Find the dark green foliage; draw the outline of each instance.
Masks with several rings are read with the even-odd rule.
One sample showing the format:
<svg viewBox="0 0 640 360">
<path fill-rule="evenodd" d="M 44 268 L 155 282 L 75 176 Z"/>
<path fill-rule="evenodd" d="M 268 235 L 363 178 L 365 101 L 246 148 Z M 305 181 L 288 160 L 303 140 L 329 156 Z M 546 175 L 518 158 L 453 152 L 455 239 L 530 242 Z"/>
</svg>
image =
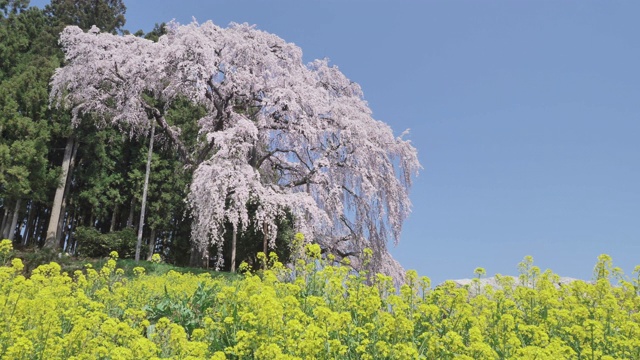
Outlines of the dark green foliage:
<svg viewBox="0 0 640 360">
<path fill-rule="evenodd" d="M 162 249 L 164 254 L 170 261 L 180 264 L 188 264 L 188 258 L 190 227 L 190 219 L 188 215 L 185 201 L 191 180 L 192 173 L 178 157 L 171 144 L 164 140 L 161 133 L 154 151 L 150 174 L 147 217 L 146 223 L 150 229 L 155 229 L 162 240 Z M 167 112 L 166 117 L 168 122 L 181 128 L 185 143 L 191 146 L 196 146 L 198 133 L 196 123 L 204 114 L 204 110 L 191 104 L 185 100 L 174 102 Z M 142 192 L 142 183 L 144 176 L 144 168 L 148 146 L 144 144 L 138 153 L 136 162 L 138 167 L 132 171 L 131 176 L 136 184 L 134 193 L 139 197 Z"/>
<path fill-rule="evenodd" d="M 43 77 L 45 81 L 43 90 L 39 84 L 36 90 L 40 93 L 44 92 L 45 98 L 44 109 L 48 103 L 48 97 L 47 86 L 54 69 L 59 65 L 63 54 L 59 51 L 53 51 L 52 48 L 57 50 L 57 41 L 56 36 L 49 33 L 46 16 L 39 8 L 30 8 L 18 14 L 12 14 L 5 18 L 0 18 L 0 60 L 0 80 L 20 73 L 36 59 L 41 57 L 55 62 L 44 66 L 41 62 L 39 70 L 46 72 Z M 55 54 L 57 59 L 50 59 Z"/>
<path fill-rule="evenodd" d="M 98 222 L 101 231 L 105 232 L 110 230 L 110 216 L 115 207 L 122 206 L 126 200 L 125 196 L 131 192 L 127 185 L 127 175 L 128 169 L 123 164 L 122 159 L 125 143 L 121 134 L 114 129 L 108 128 L 99 131 L 90 126 L 83 126 L 76 129 L 79 143 L 77 158 L 77 165 L 73 175 L 73 191 L 71 195 L 72 201 L 81 213 L 88 215 L 85 219 L 85 225 L 91 225 L 90 218 Z"/>
<path fill-rule="evenodd" d="M 167 246 L 162 246 L 162 252 L 167 262 L 173 264 L 180 266 L 188 266 L 190 262 L 190 258 L 191 242 L 190 238 L 191 232 L 191 218 L 187 213 L 183 217 L 175 218 L 171 230 L 165 238 L 167 238 Z"/>
<path fill-rule="evenodd" d="M 90 227 L 77 227 L 74 235 L 77 242 L 77 254 L 81 256 L 94 257 L 101 257 L 108 256 L 111 251 L 117 251 L 120 256 L 126 258 L 132 257 L 135 252 L 136 236 L 135 232 L 129 228 L 119 231 L 103 234 L 94 228 Z"/>
<path fill-rule="evenodd" d="M 166 28 L 166 24 L 164 23 L 159 23 L 161 24 L 156 23 L 153 30 L 145 35 L 144 36 L 145 39 L 151 40 L 155 42 L 157 42 L 159 38 L 163 35 L 167 33 Z"/>
<path fill-rule="evenodd" d="M 29 0 L 0 0 L 0 18 L 2 16 L 6 17 L 12 14 L 16 14 L 25 10 L 29 4 Z"/>
<path fill-rule="evenodd" d="M 37 218 L 43 216 L 34 212 L 27 213 L 27 209 L 44 209 L 44 205 L 49 201 L 52 188 L 56 185 L 59 172 L 50 162 L 52 134 L 57 130 L 50 118 L 56 114 L 48 109 L 48 83 L 56 67 L 60 64 L 61 52 L 57 51 L 55 38 L 50 34 L 46 17 L 42 11 L 36 8 L 24 9 L 29 2 L 17 1 L 2 1 L 0 5 L 6 17 L 0 16 L 0 208 L 3 214 L 11 214 L 17 216 L 17 223 L 20 228 L 23 222 L 33 226 Z M 13 229 L 8 226 L 3 229 L 9 237 L 14 235 Z M 35 229 L 26 229 L 25 234 L 36 234 Z M 16 239 L 22 240 L 21 232 L 17 231 Z"/>
<path fill-rule="evenodd" d="M 90 29 L 94 24 L 103 31 L 113 33 L 121 31 L 126 21 L 125 17 L 126 7 L 122 0 L 52 0 L 50 5 L 45 6 L 45 11 L 51 18 L 54 26 L 58 27 L 60 31 L 66 25 L 76 25 L 85 30 Z"/>
</svg>

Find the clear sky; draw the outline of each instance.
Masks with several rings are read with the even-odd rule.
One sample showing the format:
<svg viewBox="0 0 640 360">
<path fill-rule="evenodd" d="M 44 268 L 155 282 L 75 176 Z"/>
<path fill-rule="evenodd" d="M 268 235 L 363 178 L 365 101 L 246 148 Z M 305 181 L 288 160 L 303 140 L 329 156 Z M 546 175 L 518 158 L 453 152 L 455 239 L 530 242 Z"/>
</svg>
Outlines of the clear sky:
<svg viewBox="0 0 640 360">
<path fill-rule="evenodd" d="M 438 283 L 446 279 L 473 277 L 474 267 L 483 266 L 489 274 L 517 274 L 517 264 L 526 255 L 533 255 L 535 264 L 564 276 L 590 279 L 597 256 L 607 252 L 628 276 L 640 261 L 640 51 L 638 44 L 640 1 L 469 1 L 281 0 L 267 1 L 125 0 L 128 31 L 151 30 L 154 24 L 173 19 L 181 23 L 211 20 L 222 27 L 232 22 L 247 22 L 301 46 L 306 60 L 327 57 L 351 79 L 361 85 L 375 118 L 389 123 L 397 134 L 408 128 L 424 168 L 411 191 L 414 209 L 404 228 L 400 244 L 391 251 L 406 269 L 415 269 Z M 49 1 L 31 1 L 39 7 Z"/>
</svg>

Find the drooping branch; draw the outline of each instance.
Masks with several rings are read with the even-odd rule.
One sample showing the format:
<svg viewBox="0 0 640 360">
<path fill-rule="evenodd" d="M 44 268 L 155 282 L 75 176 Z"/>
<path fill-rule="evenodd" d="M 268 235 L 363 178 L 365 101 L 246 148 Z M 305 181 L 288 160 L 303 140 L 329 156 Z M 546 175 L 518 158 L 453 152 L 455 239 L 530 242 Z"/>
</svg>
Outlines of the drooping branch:
<svg viewBox="0 0 640 360">
<path fill-rule="evenodd" d="M 60 35 L 68 65 L 57 71 L 52 82 L 52 102 L 71 106 L 75 118 L 84 113 L 103 115 L 108 125 L 124 125 L 139 133 L 146 133 L 150 117 L 169 138 L 184 162 L 194 169 L 188 200 L 194 219 L 191 235 L 203 251 L 213 243 L 221 248 L 225 222 L 237 226 L 275 229 L 277 218 L 286 210 L 294 217 L 296 229 L 305 233 L 307 239 L 326 242 L 327 247 L 338 249 L 344 256 L 353 256 L 367 245 L 375 251 L 373 259 L 387 259 L 378 269 L 387 271 L 397 265 L 386 251 L 387 241 L 398 242 L 403 222 L 410 212 L 411 204 L 408 195 L 411 179 L 420 168 L 416 151 L 410 142 L 394 136 L 389 126 L 373 118 L 359 86 L 325 60 L 304 64 L 301 49 L 275 36 L 246 25 L 235 24 L 224 28 L 208 23 L 176 26 L 156 43 L 133 37 L 122 37 L 95 32 L 84 33 L 78 28 L 68 28 Z M 200 142 L 191 147 L 185 146 L 178 128 L 171 126 L 155 103 L 169 104 L 184 97 L 207 113 L 197 121 Z M 251 201 L 260 205 L 254 213 L 248 214 L 246 204 Z"/>
<path fill-rule="evenodd" d="M 188 167 L 194 164 L 184 144 L 180 138 L 180 133 L 170 126 L 162 114 L 157 108 L 150 105 L 146 101 L 141 101 L 145 109 L 152 115 L 154 119 L 160 127 L 164 130 L 171 140 L 172 144 L 175 146 L 180 156 L 180 158 Z"/>
</svg>

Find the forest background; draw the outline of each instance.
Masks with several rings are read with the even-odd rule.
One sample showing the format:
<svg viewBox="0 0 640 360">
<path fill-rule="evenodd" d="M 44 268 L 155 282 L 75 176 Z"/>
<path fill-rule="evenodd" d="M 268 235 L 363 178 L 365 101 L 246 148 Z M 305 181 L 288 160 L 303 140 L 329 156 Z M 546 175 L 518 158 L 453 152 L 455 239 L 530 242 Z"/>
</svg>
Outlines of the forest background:
<svg viewBox="0 0 640 360">
<path fill-rule="evenodd" d="M 175 149 L 160 144 L 150 153 L 148 139 L 130 137 L 113 128 L 97 129 L 93 122 L 74 128 L 71 123 L 71 115 L 67 109 L 57 110 L 49 106 L 49 83 L 56 68 L 62 66 L 64 57 L 58 43 L 58 35 L 66 25 L 77 25 L 85 29 L 97 24 L 106 32 L 126 34 L 124 29 L 126 8 L 122 1 L 55 1 L 42 9 L 28 6 L 28 1 L 2 2 L 2 61 L 0 105 L 2 109 L 0 129 L 3 141 L 0 145 L 0 184 L 2 203 L 2 236 L 11 240 L 20 248 L 48 248 L 72 254 L 92 257 L 105 256 L 111 250 L 118 250 L 126 257 L 133 257 L 141 218 L 145 221 L 143 257 L 150 258 L 153 253 L 162 253 L 168 262 L 182 265 L 199 261 L 190 259 L 190 218 L 187 213 L 185 199 L 191 174 L 176 155 Z M 198 109 L 185 103 L 175 105 L 166 117 L 190 136 L 186 141 L 196 142 L 194 130 Z M 149 153 L 152 154 L 146 214 L 141 216 L 144 180 Z M 135 34 L 155 41 L 164 31 L 163 24 L 158 24 L 154 30 L 146 34 L 140 31 Z M 246 242 L 241 242 L 239 247 L 242 258 L 247 255 Z M 282 232 L 279 240 L 293 235 Z"/>
</svg>

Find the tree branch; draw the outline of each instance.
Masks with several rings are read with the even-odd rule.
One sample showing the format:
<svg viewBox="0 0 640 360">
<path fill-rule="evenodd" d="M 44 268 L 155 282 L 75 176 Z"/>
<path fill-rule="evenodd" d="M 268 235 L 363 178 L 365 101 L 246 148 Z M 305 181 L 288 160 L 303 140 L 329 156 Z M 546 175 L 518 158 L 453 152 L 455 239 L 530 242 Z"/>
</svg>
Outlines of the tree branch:
<svg viewBox="0 0 640 360">
<path fill-rule="evenodd" d="M 145 109 L 150 112 L 158 124 L 168 135 L 172 142 L 177 148 L 179 154 L 182 161 L 184 161 L 186 165 L 191 166 L 192 164 L 192 160 L 187 151 L 185 146 L 179 137 L 179 134 L 169 125 L 164 117 L 158 109 L 148 104 L 144 101 L 140 101 Z"/>
</svg>

